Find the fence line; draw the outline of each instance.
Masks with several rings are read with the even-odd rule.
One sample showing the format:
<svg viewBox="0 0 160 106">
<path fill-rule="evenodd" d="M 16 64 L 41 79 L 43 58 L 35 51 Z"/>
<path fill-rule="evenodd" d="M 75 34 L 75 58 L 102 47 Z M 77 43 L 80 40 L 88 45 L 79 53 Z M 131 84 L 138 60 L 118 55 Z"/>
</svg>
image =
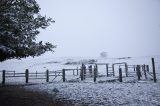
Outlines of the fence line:
<svg viewBox="0 0 160 106">
<path fill-rule="evenodd" d="M 35 73 L 31 72 L 31 74 L 27 68 L 24 73 L 18 73 L 14 71 L 8 71 L 4 70 L 0 72 L 2 72 L 2 83 L 4 86 L 6 82 L 6 78 L 10 78 L 13 77 L 11 78 L 20 77 L 25 78 L 25 82 L 28 83 L 30 79 L 46 79 L 46 82 L 49 82 L 49 77 L 51 76 L 55 76 L 55 78 L 54 79 L 59 76 L 65 77 L 64 76 L 62 71 L 61 69 L 61 73 L 58 69 L 58 71 L 52 71 L 46 70 L 46 72 L 38 72 L 36 71 Z M 7 73 L 9 72 L 15 72 L 13 73 Z"/>
<path fill-rule="evenodd" d="M 122 70 L 121 66 L 124 66 L 126 77 L 129 77 L 130 74 L 135 73 L 136 76 L 137 74 L 138 80 L 142 80 L 141 79 L 143 73 L 145 77 L 145 79 L 147 79 L 147 75 L 151 75 L 149 76 L 153 77 L 154 82 L 157 82 L 155 69 L 155 65 L 154 58 L 152 58 L 152 68 L 153 72 L 150 71 L 149 65 L 144 65 L 146 64 L 140 65 L 129 65 L 125 62 L 119 63 L 112 63 L 110 68 L 109 63 L 103 64 L 98 64 L 98 63 L 94 65 L 94 67 L 91 65 L 86 68 L 86 67 L 83 63 L 81 67 L 81 68 L 69 69 L 65 69 L 53 71 L 46 70 L 46 72 L 29 72 L 29 71 L 27 68 L 24 73 L 18 73 L 15 71 L 5 71 L 7 70 L 0 71 L 1 73 L 2 71 L 2 84 L 5 84 L 6 80 L 6 78 L 15 77 L 23 77 L 25 78 L 25 82 L 28 83 L 30 79 L 46 79 L 46 82 L 49 82 L 50 77 L 53 76 L 54 76 L 54 79 L 52 81 L 56 78 L 60 76 L 61 76 L 64 83 L 66 80 L 66 72 L 69 71 L 73 71 L 73 75 L 78 76 L 80 72 L 80 77 L 82 81 L 86 79 L 87 73 L 89 73 L 89 75 L 92 79 L 93 76 L 93 80 L 95 83 L 98 76 L 98 65 L 104 65 L 106 68 L 106 76 L 109 77 L 110 75 L 115 76 L 115 65 L 119 65 L 119 81 L 122 82 Z M 128 69 L 131 68 L 135 70 L 133 72 L 129 72 Z"/>
</svg>

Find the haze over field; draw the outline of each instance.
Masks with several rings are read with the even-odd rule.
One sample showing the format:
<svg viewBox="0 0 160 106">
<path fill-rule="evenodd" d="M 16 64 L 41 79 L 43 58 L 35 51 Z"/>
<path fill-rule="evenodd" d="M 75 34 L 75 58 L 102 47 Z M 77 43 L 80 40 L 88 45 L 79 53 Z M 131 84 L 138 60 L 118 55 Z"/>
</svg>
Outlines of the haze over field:
<svg viewBox="0 0 160 106">
<path fill-rule="evenodd" d="M 42 30 L 38 39 L 39 40 L 47 41 L 52 42 L 58 46 L 54 54 L 49 53 L 45 54 L 46 56 L 50 55 L 51 56 L 59 57 L 64 56 L 99 56 L 100 52 L 104 51 L 108 52 L 109 57 L 133 56 L 137 56 L 156 55 L 160 54 L 160 48 L 159 50 L 160 40 L 160 0 L 75 0 L 46 0 L 48 1 L 40 0 L 36 0 L 40 5 L 41 9 L 41 13 L 51 17 L 56 21 L 55 24 L 53 24 L 48 28 L 46 30 Z"/>
</svg>

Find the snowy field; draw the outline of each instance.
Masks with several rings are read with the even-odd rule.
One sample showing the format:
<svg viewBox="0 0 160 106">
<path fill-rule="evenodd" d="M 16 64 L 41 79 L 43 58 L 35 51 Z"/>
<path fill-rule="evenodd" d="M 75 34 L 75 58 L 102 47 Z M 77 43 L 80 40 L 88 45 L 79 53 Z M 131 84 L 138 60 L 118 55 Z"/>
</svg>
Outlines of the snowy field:
<svg viewBox="0 0 160 106">
<path fill-rule="evenodd" d="M 43 80 L 29 80 L 29 84 L 35 83 L 29 86 L 25 86 L 26 89 L 46 92 L 56 97 L 57 100 L 72 100 L 76 106 L 115 106 L 119 105 L 126 106 L 130 105 L 133 106 L 160 106 L 160 57 L 155 57 L 155 62 L 157 78 L 158 82 L 154 83 L 150 75 L 146 81 L 143 74 L 142 80 L 138 81 L 136 75 L 134 74 L 130 77 L 125 77 L 125 73 L 123 73 L 123 81 L 121 84 L 118 80 L 118 71 L 119 65 L 115 66 L 115 71 L 116 77 L 106 77 L 106 71 L 105 66 L 98 66 L 98 74 L 103 76 L 97 78 L 97 82 L 95 83 L 93 82 L 93 78 L 87 78 L 83 81 L 81 81 L 79 76 L 73 76 L 73 71 L 66 72 L 66 81 L 64 84 L 61 77 L 56 78 L 56 80 L 51 80 L 54 78 L 50 78 L 50 83 L 46 83 L 45 79 Z M 50 58 L 46 59 L 40 58 L 31 59 L 33 58 L 18 60 L 8 60 L 4 62 L 0 63 L 0 70 L 6 70 L 11 71 L 15 70 L 17 72 L 23 72 L 27 69 L 29 69 L 29 72 L 44 72 L 48 69 L 50 71 L 62 70 L 63 68 L 67 69 L 68 68 L 76 68 L 81 66 L 81 64 L 74 64 L 79 63 L 85 62 L 90 59 L 94 59 L 97 60 L 97 63 L 108 63 L 111 67 L 112 63 L 127 62 L 128 65 L 144 65 L 142 64 L 150 65 L 150 71 L 152 71 L 151 62 L 151 57 L 135 57 L 128 59 L 115 59 L 111 58 L 107 59 L 97 58 Z M 5 80 L 7 84 L 25 84 L 25 78 L 9 78 Z M 129 72 L 133 72 L 133 69 L 129 69 Z M 0 75 L 0 81 L 3 79 Z M 73 64 L 66 64 L 67 63 L 75 63 Z M 124 72 L 123 66 L 122 71 Z"/>
<path fill-rule="evenodd" d="M 29 69 L 30 72 L 34 72 L 38 71 L 39 72 L 43 72 L 47 70 L 48 69 L 50 71 L 62 70 L 63 68 L 67 69 L 68 68 L 72 68 L 74 69 L 81 66 L 81 64 L 75 64 L 78 63 L 82 63 L 87 61 L 93 59 L 97 61 L 96 63 L 109 63 L 110 68 L 113 62 L 114 63 L 118 63 L 125 62 L 129 65 L 144 65 L 142 64 L 150 65 L 150 70 L 152 70 L 151 59 L 151 57 L 135 57 L 127 59 L 122 59 L 110 58 L 106 59 L 91 57 L 93 58 L 86 58 L 74 57 L 68 58 L 62 57 L 64 58 L 30 58 L 19 60 L 8 60 L 0 63 L 0 70 L 12 71 L 21 72 L 25 72 L 26 69 Z M 160 67 L 160 56 L 156 56 L 155 59 L 155 65 L 157 72 L 158 73 L 159 73 Z M 105 66 L 100 66 L 99 72 L 103 74 L 104 72 L 105 74 Z M 66 63 L 76 63 L 74 64 L 67 64 L 66 66 Z M 114 67 L 117 68 L 118 68 L 118 65 Z"/>
<path fill-rule="evenodd" d="M 148 82 L 128 83 L 88 83 L 83 82 L 79 83 L 60 83 L 44 84 L 31 86 L 27 86 L 26 89 L 43 91 L 53 95 L 57 97 L 60 100 L 70 100 L 74 101 L 75 105 L 78 106 L 120 106 L 118 105 L 125 106 L 156 106 L 160 105 L 160 83 L 155 83 L 151 82 L 147 83 Z"/>
</svg>

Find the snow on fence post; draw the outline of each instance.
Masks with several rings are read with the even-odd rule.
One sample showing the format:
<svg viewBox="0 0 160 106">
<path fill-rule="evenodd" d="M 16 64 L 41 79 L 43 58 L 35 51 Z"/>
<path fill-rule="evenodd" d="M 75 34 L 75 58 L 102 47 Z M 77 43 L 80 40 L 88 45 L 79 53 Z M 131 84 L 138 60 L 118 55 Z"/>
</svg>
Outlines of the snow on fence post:
<svg viewBox="0 0 160 106">
<path fill-rule="evenodd" d="M 145 79 L 147 79 L 146 68 L 145 69 L 146 65 L 144 63 L 143 67 Z"/>
<path fill-rule="evenodd" d="M 127 63 L 125 63 L 125 67 L 126 77 L 128 77 L 128 67 Z"/>
<path fill-rule="evenodd" d="M 97 72 L 97 68 L 98 67 L 94 66 L 94 82 L 96 82 Z"/>
<path fill-rule="evenodd" d="M 119 68 L 119 81 L 122 82 L 122 70 L 123 69 Z"/>
<path fill-rule="evenodd" d="M 157 82 L 155 69 L 155 65 L 154 58 L 152 58 L 152 63 L 153 75 L 154 82 Z"/>
<path fill-rule="evenodd" d="M 2 85 L 5 85 L 5 75 L 6 71 L 4 69 L 2 72 Z"/>
<path fill-rule="evenodd" d="M 136 70 L 137 75 L 138 79 L 139 80 L 140 80 L 141 74 L 140 69 L 140 65 L 137 65 Z"/>
<path fill-rule="evenodd" d="M 62 69 L 62 72 L 63 82 L 65 82 L 65 69 Z"/>
<path fill-rule="evenodd" d="M 107 78 L 109 76 L 108 71 L 108 64 L 106 64 L 106 72 Z"/>
<path fill-rule="evenodd" d="M 46 82 L 49 82 L 49 70 L 47 68 L 46 73 Z"/>
<path fill-rule="evenodd" d="M 115 76 L 114 69 L 114 64 L 112 64 L 112 66 L 113 76 Z"/>
<path fill-rule="evenodd" d="M 27 68 L 25 72 L 26 83 L 28 83 L 29 77 L 29 70 Z"/>
</svg>

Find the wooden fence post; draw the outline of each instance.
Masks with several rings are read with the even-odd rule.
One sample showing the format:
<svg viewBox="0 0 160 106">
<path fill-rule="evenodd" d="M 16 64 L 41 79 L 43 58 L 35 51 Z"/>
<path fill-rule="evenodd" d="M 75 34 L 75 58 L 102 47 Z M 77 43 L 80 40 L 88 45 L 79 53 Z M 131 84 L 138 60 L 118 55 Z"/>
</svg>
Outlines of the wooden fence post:
<svg viewBox="0 0 160 106">
<path fill-rule="evenodd" d="M 119 81 L 122 82 L 122 70 L 123 69 L 119 68 Z"/>
<path fill-rule="evenodd" d="M 98 73 L 98 65 L 96 63 L 96 68 L 97 72 Z M 97 73 L 97 76 L 99 75 Z"/>
<path fill-rule="evenodd" d="M 83 72 L 84 76 L 83 78 L 85 81 L 86 77 L 86 66 L 84 64 Z"/>
<path fill-rule="evenodd" d="M 78 66 L 77 68 L 77 76 L 78 74 Z"/>
<path fill-rule="evenodd" d="M 57 77 L 57 74 L 55 70 L 55 77 Z"/>
<path fill-rule="evenodd" d="M 5 75 L 6 71 L 4 69 L 2 72 L 2 85 L 5 85 Z"/>
<path fill-rule="evenodd" d="M 15 70 L 14 72 L 14 78 L 15 76 Z"/>
<path fill-rule="evenodd" d="M 74 68 L 73 70 L 73 75 L 75 75 Z"/>
<path fill-rule="evenodd" d="M 81 82 L 83 80 L 84 74 L 83 67 L 82 65 L 80 72 Z"/>
<path fill-rule="evenodd" d="M 149 72 L 149 65 L 147 65 L 146 68 L 147 72 Z"/>
<path fill-rule="evenodd" d="M 153 76 L 154 82 L 157 82 L 155 69 L 155 65 L 154 58 L 152 58 L 152 64 L 153 72 Z"/>
<path fill-rule="evenodd" d="M 28 83 L 29 77 L 29 70 L 27 68 L 25 72 L 26 83 Z"/>
<path fill-rule="evenodd" d="M 63 82 L 65 82 L 65 69 L 63 69 L 62 72 Z"/>
<path fill-rule="evenodd" d="M 142 77 L 142 73 L 143 69 L 142 65 L 139 65 L 140 69 L 139 67 L 140 73 L 140 77 Z"/>
<path fill-rule="evenodd" d="M 136 66 L 134 64 L 134 73 L 136 70 Z"/>
<path fill-rule="evenodd" d="M 46 82 L 49 82 L 49 70 L 47 68 L 46 73 Z"/>
<path fill-rule="evenodd" d="M 85 80 L 86 70 L 86 68 L 84 64 L 82 64 L 82 71 L 81 75 L 82 73 L 81 80 Z"/>
<path fill-rule="evenodd" d="M 90 76 L 92 77 L 92 65 L 91 65 L 89 66 L 88 67 Z"/>
<path fill-rule="evenodd" d="M 94 66 L 94 82 L 96 82 L 97 72 L 97 68 L 98 67 Z"/>
<path fill-rule="evenodd" d="M 125 63 L 125 67 L 126 77 L 128 77 L 128 67 L 127 63 Z"/>
<path fill-rule="evenodd" d="M 141 72 L 145 71 L 144 70 L 144 66 L 142 65 L 141 64 L 142 69 L 141 67 L 142 71 Z"/>
<path fill-rule="evenodd" d="M 114 64 L 112 64 L 112 66 L 113 76 L 115 76 L 114 69 Z"/>
<path fill-rule="evenodd" d="M 140 80 L 141 74 L 140 69 L 140 65 L 137 65 L 136 70 L 137 75 L 138 79 L 139 80 Z"/>
<path fill-rule="evenodd" d="M 106 72 L 107 78 L 109 76 L 108 71 L 108 64 L 106 64 Z"/>
<path fill-rule="evenodd" d="M 146 65 L 144 63 L 143 67 L 145 79 L 147 79 L 146 69 Z"/>
</svg>

